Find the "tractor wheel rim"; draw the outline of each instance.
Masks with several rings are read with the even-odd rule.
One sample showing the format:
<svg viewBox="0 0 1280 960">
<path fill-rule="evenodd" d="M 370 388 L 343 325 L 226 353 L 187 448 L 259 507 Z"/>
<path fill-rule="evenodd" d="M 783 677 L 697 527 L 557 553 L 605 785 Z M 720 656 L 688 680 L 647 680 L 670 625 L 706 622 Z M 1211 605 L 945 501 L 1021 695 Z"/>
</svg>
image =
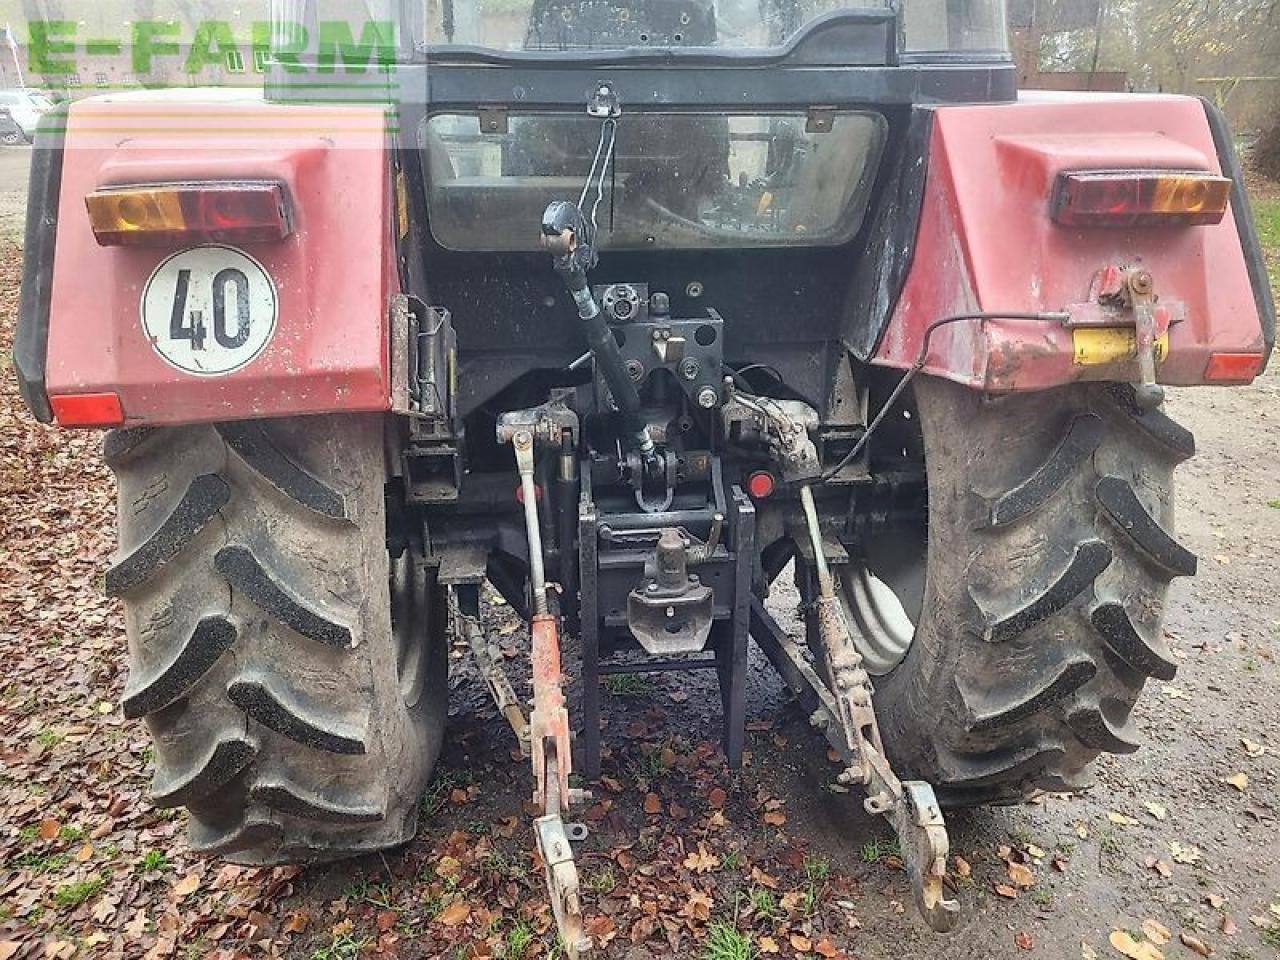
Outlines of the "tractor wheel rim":
<svg viewBox="0 0 1280 960">
<path fill-rule="evenodd" d="M 843 578 L 843 601 L 855 644 L 864 659 L 865 669 L 873 676 L 882 676 L 889 673 L 905 659 L 915 639 L 916 624 L 893 589 L 866 566 L 854 566 Z"/>
<path fill-rule="evenodd" d="M 406 706 L 413 709 L 421 700 L 426 680 L 427 659 L 425 651 L 427 634 L 426 585 L 425 578 L 417 574 L 415 558 L 412 550 L 406 549 L 399 558 L 392 558 L 390 573 L 391 623 L 396 652 L 398 677 L 401 694 Z"/>
</svg>

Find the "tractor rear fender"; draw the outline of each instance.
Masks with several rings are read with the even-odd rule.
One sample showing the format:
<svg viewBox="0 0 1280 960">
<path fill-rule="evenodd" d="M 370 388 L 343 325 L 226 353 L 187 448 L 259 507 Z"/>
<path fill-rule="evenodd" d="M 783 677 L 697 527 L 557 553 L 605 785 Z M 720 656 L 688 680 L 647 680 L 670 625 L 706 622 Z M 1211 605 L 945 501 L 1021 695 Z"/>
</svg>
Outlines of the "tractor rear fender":
<svg viewBox="0 0 1280 960">
<path fill-rule="evenodd" d="M 92 426 L 193 423 L 331 412 L 382 411 L 393 407 L 389 325 L 394 301 L 400 291 L 387 114 L 380 106 L 271 105 L 254 93 L 194 90 L 101 97 L 74 104 L 65 120 L 60 168 L 36 169 L 53 201 L 31 211 L 29 256 L 19 333 L 19 372 L 33 412 L 67 425 Z M 208 244 L 206 238 L 182 236 L 141 245 L 101 246 L 92 229 L 85 198 L 98 190 L 136 185 L 231 183 L 279 184 L 287 206 L 290 234 L 281 240 Z M 177 278 L 187 260 L 165 263 L 203 245 L 188 283 L 221 288 L 216 301 L 210 289 L 190 290 L 182 301 Z M 220 303 L 225 317 L 192 317 L 179 303 Z M 250 334 L 248 347 L 225 349 Z M 234 270 L 253 275 L 247 286 Z M 251 302 L 241 315 L 242 290 Z M 250 315 L 252 332 L 239 321 Z"/>
<path fill-rule="evenodd" d="M 926 184 L 912 264 L 873 362 L 905 369 L 919 358 L 925 329 L 940 317 L 973 312 L 1058 312 L 1090 302 L 1095 279 L 1108 267 L 1149 270 L 1158 300 L 1175 317 L 1158 370 L 1158 381 L 1172 385 L 1248 381 L 1263 369 L 1274 340 L 1275 310 L 1239 167 L 1224 120 L 1212 106 L 1194 97 L 1026 93 L 1014 104 L 936 108 Z M 1076 380 L 1136 380 L 1137 364 L 1128 333 L 1122 329 L 1080 336 L 1062 323 L 1031 320 L 972 320 L 937 329 L 924 371 L 991 392 L 1038 390 Z M 1209 172 L 1233 179 L 1229 211 L 1217 225 L 1107 226 L 1072 227 L 1055 221 L 1051 207 L 1060 173 L 1153 169 Z M 1215 375 L 1216 357 L 1235 357 L 1230 376 Z"/>
</svg>

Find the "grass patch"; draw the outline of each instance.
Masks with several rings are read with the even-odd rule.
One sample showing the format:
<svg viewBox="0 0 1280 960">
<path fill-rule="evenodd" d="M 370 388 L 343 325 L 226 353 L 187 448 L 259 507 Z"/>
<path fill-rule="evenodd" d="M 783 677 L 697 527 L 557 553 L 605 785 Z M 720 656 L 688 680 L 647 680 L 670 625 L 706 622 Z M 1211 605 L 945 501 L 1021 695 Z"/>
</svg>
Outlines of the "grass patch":
<svg viewBox="0 0 1280 960">
<path fill-rule="evenodd" d="M 333 938 L 329 945 L 318 948 L 311 954 L 311 960 L 357 960 L 363 950 L 374 942 L 369 937 L 356 937 L 351 934 L 343 934 Z"/>
<path fill-rule="evenodd" d="M 605 867 L 589 875 L 586 884 L 587 888 L 597 893 L 604 894 L 613 890 L 617 885 L 617 879 L 612 867 Z"/>
<path fill-rule="evenodd" d="M 740 870 L 744 862 L 744 856 L 742 850 L 731 850 L 722 854 L 721 863 L 723 869 L 729 871 L 735 871 Z"/>
<path fill-rule="evenodd" d="M 604 688 L 611 694 L 618 697 L 648 697 L 654 695 L 657 690 L 656 685 L 646 676 L 638 674 L 617 674 L 605 676 L 602 681 Z"/>
<path fill-rule="evenodd" d="M 140 869 L 145 872 L 153 872 L 165 869 L 168 865 L 167 856 L 161 851 L 153 849 L 147 851 L 142 858 L 139 864 Z"/>
<path fill-rule="evenodd" d="M 654 780 L 663 776 L 668 772 L 669 768 L 663 758 L 661 749 L 655 748 L 646 753 L 642 752 L 639 758 L 628 763 L 628 772 L 632 779 L 645 789 Z"/>
<path fill-rule="evenodd" d="M 103 877 L 94 877 L 87 880 L 60 885 L 54 892 L 54 900 L 59 906 L 67 908 L 76 908 L 98 893 L 104 885 Z"/>
<path fill-rule="evenodd" d="M 717 921 L 710 925 L 701 960 L 756 960 L 756 950 L 750 938 L 731 924 L 723 921 Z"/>
<path fill-rule="evenodd" d="M 774 893 L 766 888 L 760 887 L 753 887 L 746 893 L 746 898 L 752 909 L 755 916 L 772 922 L 780 918 L 782 914 L 778 900 Z"/>
<path fill-rule="evenodd" d="M 390 910 L 393 906 L 393 899 L 388 885 L 371 882 L 366 878 L 360 878 L 350 883 L 343 891 L 344 898 L 371 905 L 383 910 Z"/>
<path fill-rule="evenodd" d="M 1264 253 L 1272 286 L 1276 289 L 1280 289 L 1280 197 L 1255 197 L 1253 202 L 1255 218 L 1257 224 L 1260 241 L 1264 249 Z"/>
<path fill-rule="evenodd" d="M 878 838 L 865 842 L 860 851 L 860 855 L 863 862 L 869 865 L 874 865 L 889 857 L 901 857 L 901 850 L 897 838 L 882 839 Z"/>
<path fill-rule="evenodd" d="M 506 938 L 507 957 L 515 959 L 523 957 L 525 951 L 535 938 L 534 931 L 528 923 L 520 921 L 508 931 Z"/>
<path fill-rule="evenodd" d="M 461 785 L 460 780 L 450 771 L 438 771 L 432 778 L 427 792 L 421 802 L 420 810 L 424 817 L 433 817 L 447 806 L 449 796 L 452 790 Z"/>
<path fill-rule="evenodd" d="M 51 729 L 45 729 L 38 732 L 35 738 L 37 743 L 42 746 L 48 748 L 55 747 L 65 741 L 66 735 L 59 731 Z"/>
<path fill-rule="evenodd" d="M 29 852 L 15 856 L 10 862 L 15 868 L 31 870 L 35 875 L 41 875 L 58 872 L 66 866 L 70 859 L 66 853 L 44 854 Z"/>
<path fill-rule="evenodd" d="M 1105 828 L 1099 832 L 1099 848 L 1102 853 L 1112 856 L 1118 856 L 1123 854 L 1125 849 L 1124 841 L 1118 832 L 1111 828 Z"/>
</svg>

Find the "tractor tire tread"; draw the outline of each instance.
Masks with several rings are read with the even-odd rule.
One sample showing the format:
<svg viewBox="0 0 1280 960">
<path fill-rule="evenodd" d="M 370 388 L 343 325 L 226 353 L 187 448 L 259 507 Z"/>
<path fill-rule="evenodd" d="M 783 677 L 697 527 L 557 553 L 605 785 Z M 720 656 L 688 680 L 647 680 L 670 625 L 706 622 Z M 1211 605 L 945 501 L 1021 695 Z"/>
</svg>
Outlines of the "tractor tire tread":
<svg viewBox="0 0 1280 960">
<path fill-rule="evenodd" d="M 136 431 L 117 431 L 104 444 L 119 484 L 120 548 L 107 585 L 124 596 L 131 662 L 123 709 L 128 717 L 145 719 L 154 743 L 153 803 L 188 808 L 190 849 L 252 865 L 327 862 L 399 846 L 415 834 L 420 802 L 442 742 L 447 706 L 447 647 L 437 590 L 429 587 L 407 623 L 420 625 L 421 633 L 405 632 L 392 621 L 392 596 L 409 594 L 393 584 L 386 544 L 386 474 L 382 416 L 344 415 L 257 422 L 252 427 L 199 425 L 163 429 L 164 442 L 145 442 Z M 423 694 L 409 702 L 398 643 L 406 637 L 423 645 L 417 662 L 433 665 L 417 681 Z M 429 579 L 431 570 L 419 560 L 416 575 Z"/>
<path fill-rule="evenodd" d="M 1147 680 L 1172 680 L 1177 670 L 1160 625 L 1170 580 L 1195 571 L 1195 557 L 1173 538 L 1173 469 L 1195 452 L 1193 436 L 1161 411 L 1139 410 L 1128 387 L 1083 384 L 990 400 L 958 385 L 928 378 L 915 387 L 929 478 L 929 568 L 922 617 L 906 660 L 876 682 L 876 708 L 889 757 L 902 777 L 929 781 L 946 807 L 1012 803 L 1046 790 L 1081 789 L 1089 784 L 1091 764 L 1101 752 L 1127 754 L 1139 748 L 1131 711 Z M 1046 423 L 1057 423 L 1057 435 L 1044 433 Z"/>
</svg>

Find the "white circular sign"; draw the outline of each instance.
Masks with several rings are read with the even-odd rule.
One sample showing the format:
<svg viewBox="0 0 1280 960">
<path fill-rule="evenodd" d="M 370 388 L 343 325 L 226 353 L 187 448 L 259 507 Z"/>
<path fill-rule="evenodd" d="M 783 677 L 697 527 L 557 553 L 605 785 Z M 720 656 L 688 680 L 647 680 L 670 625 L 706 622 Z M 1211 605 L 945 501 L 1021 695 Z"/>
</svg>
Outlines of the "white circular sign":
<svg viewBox="0 0 1280 960">
<path fill-rule="evenodd" d="M 182 251 L 161 263 L 152 274 L 141 297 L 141 323 L 150 343 L 164 361 L 180 370 L 198 376 L 222 376 L 243 368 L 259 355 L 274 335 L 278 314 L 278 297 L 274 281 L 260 263 L 242 251 L 222 245 L 206 245 Z"/>
</svg>

